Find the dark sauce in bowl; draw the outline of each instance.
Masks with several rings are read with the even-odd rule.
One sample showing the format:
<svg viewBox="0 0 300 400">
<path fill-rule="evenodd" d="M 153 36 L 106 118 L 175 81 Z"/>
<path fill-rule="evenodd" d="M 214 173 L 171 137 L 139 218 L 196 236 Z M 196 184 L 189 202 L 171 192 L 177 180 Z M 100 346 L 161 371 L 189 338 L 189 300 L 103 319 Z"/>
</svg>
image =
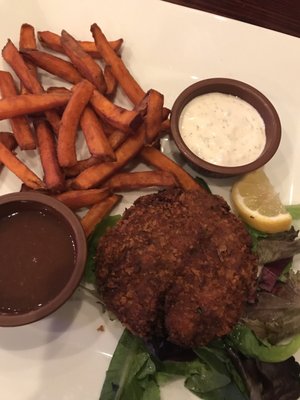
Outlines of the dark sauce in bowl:
<svg viewBox="0 0 300 400">
<path fill-rule="evenodd" d="M 70 229 L 64 221 L 47 208 L 31 210 L 24 208 L 8 215 L 0 217 L 0 311 L 9 313 L 26 312 L 42 306 L 52 299 L 61 291 L 68 281 L 72 273 L 76 256 L 74 241 L 71 234 Z"/>
<path fill-rule="evenodd" d="M 36 321 L 48 315 L 57 309 L 68 300 L 78 286 L 84 271 L 87 250 L 85 234 L 78 218 L 71 210 L 62 203 L 50 196 L 34 192 L 21 192 L 0 196 L 0 326 L 13 326 L 22 325 Z"/>
</svg>

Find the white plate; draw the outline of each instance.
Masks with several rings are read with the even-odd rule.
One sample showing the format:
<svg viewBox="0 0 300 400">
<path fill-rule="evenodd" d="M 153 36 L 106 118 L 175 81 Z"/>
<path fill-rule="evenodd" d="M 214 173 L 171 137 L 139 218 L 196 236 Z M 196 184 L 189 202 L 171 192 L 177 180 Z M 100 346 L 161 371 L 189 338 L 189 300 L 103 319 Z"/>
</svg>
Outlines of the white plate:
<svg viewBox="0 0 300 400">
<path fill-rule="evenodd" d="M 35 26 L 37 30 L 48 30 L 59 32 L 64 28 L 76 37 L 82 39 L 90 39 L 89 26 L 96 21 L 110 39 L 124 37 L 123 58 L 144 89 L 155 88 L 165 94 L 165 105 L 171 106 L 179 92 L 188 85 L 200 79 L 219 76 L 240 79 L 258 88 L 272 101 L 280 116 L 283 128 L 282 142 L 276 155 L 267 166 L 268 173 L 286 203 L 300 202 L 300 113 L 300 43 L 299 39 L 217 16 L 155 0 L 92 0 L 85 2 L 78 0 L 29 0 L 22 2 L 15 0 L 0 0 L 1 13 L 0 38 L 2 47 L 9 37 L 17 44 L 20 24 L 27 22 Z M 94 299 L 78 291 L 68 303 L 50 317 L 28 326 L 15 328 L 0 328 L 0 378 L 1 398 L 8 400 L 94 400 L 98 399 L 107 366 L 122 330 L 118 322 L 110 323 Z M 178 383 L 164 388 L 162 398 L 186 399 L 195 398 Z M 5 170 L 0 175 L 0 194 L 20 189 L 20 182 Z M 228 197 L 228 181 L 210 181 L 213 191 Z M 135 194 L 127 196 L 122 206 L 132 203 Z M 40 166 L 32 159 L 30 165 L 40 172 Z M 5 122 L 0 122 L 0 130 L 8 129 Z M 101 324 L 105 326 L 105 332 L 96 331 Z M 8 69 L 4 62 L 0 60 L 0 68 Z"/>
</svg>

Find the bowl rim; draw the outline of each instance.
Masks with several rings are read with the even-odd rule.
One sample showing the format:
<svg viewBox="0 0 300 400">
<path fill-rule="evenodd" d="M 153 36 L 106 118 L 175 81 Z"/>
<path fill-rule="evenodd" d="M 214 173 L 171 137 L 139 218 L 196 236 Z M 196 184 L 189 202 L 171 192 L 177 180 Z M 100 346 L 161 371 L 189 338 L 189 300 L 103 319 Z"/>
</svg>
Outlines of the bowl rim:
<svg viewBox="0 0 300 400">
<path fill-rule="evenodd" d="M 87 253 L 87 243 L 85 234 L 79 219 L 73 211 L 64 204 L 53 197 L 40 193 L 30 191 L 28 192 L 17 192 L 5 194 L 0 197 L 0 207 L 5 204 L 22 202 L 37 203 L 48 208 L 58 214 L 65 221 L 69 224 L 75 244 L 76 258 L 72 273 L 67 283 L 57 295 L 40 308 L 21 313 L 12 314 L 0 312 L 0 326 L 16 326 L 28 324 L 39 320 L 49 315 L 55 311 L 69 299 L 76 289 L 82 277 L 84 270 Z"/>
<path fill-rule="evenodd" d="M 180 93 L 172 106 L 170 122 L 171 128 L 171 134 L 179 150 L 195 167 L 221 177 L 232 176 L 243 174 L 259 168 L 266 164 L 275 154 L 279 146 L 281 139 L 281 124 L 279 116 L 274 106 L 264 94 L 254 87 L 242 81 L 234 79 L 218 77 L 201 80 L 189 86 Z M 264 121 L 266 130 L 266 144 L 264 149 L 257 159 L 249 163 L 238 166 L 222 166 L 210 163 L 200 158 L 190 150 L 183 140 L 179 128 L 179 121 L 182 111 L 186 104 L 199 95 L 214 92 L 219 92 L 238 96 L 256 108 Z"/>
</svg>

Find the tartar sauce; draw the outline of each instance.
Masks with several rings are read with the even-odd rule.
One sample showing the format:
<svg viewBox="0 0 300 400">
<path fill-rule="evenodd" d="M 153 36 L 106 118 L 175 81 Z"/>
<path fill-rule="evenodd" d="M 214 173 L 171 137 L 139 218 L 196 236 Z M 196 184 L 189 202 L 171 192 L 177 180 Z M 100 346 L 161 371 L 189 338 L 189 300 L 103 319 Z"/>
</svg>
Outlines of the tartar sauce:
<svg viewBox="0 0 300 400">
<path fill-rule="evenodd" d="M 185 143 L 193 153 L 208 162 L 216 165 L 225 166 L 238 166 L 247 164 L 257 159 L 263 150 L 266 142 L 265 125 L 263 119 L 254 107 L 240 98 L 232 95 L 215 92 L 199 95 L 189 102 L 184 108 L 180 116 L 179 127 L 182 138 Z"/>
</svg>

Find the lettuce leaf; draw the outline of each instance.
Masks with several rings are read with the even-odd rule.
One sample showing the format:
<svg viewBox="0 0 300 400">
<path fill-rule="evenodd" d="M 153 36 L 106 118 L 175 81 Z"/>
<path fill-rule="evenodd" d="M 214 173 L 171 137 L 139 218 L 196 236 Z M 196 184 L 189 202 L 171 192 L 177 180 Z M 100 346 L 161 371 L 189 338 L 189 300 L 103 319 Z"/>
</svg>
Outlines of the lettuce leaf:
<svg viewBox="0 0 300 400">
<path fill-rule="evenodd" d="M 300 394 L 300 378 L 299 380 L 300 367 L 293 357 L 290 358 L 283 362 L 271 363 L 262 362 L 258 360 L 246 357 L 230 348 L 229 347 L 228 352 L 234 364 L 244 380 L 249 392 L 249 396 L 250 400 L 295 400 L 299 398 Z"/>
<path fill-rule="evenodd" d="M 242 319 L 245 324 L 254 332 L 256 336 L 263 340 L 267 340 L 270 344 L 276 344 L 283 340 L 288 339 L 294 335 L 300 334 L 300 272 L 290 271 L 288 278 L 285 283 L 277 286 L 275 293 L 262 292 L 258 293 L 257 300 L 255 304 L 248 305 L 245 314 Z"/>
<path fill-rule="evenodd" d="M 118 345 L 115 351 L 106 374 L 106 378 L 101 391 L 100 400 L 152 400 L 160 400 L 159 388 L 154 379 L 156 371 L 155 365 L 142 340 L 134 336 L 127 330 L 125 330 L 119 341 Z"/>
<path fill-rule="evenodd" d="M 259 258 L 259 262 L 262 264 L 270 263 L 271 262 L 282 259 L 286 259 L 294 256 L 295 255 L 300 253 L 300 239 L 292 241 L 276 240 L 262 240 L 258 242 L 256 251 Z"/>
<path fill-rule="evenodd" d="M 245 226 L 248 232 L 251 237 L 252 243 L 252 251 L 256 253 L 257 249 L 257 246 L 260 240 L 261 240 L 268 237 L 268 234 L 257 230 L 256 229 L 249 226 L 250 225 L 245 224 Z"/>
<path fill-rule="evenodd" d="M 286 210 L 291 214 L 293 220 L 297 220 L 300 219 L 300 204 L 295 204 L 293 205 L 289 205 L 285 206 Z"/>
<path fill-rule="evenodd" d="M 259 278 L 258 283 L 259 289 L 269 292 L 273 292 L 277 286 L 278 282 L 283 282 L 287 280 L 287 276 L 292 267 L 292 263 L 293 259 L 289 258 L 287 259 L 283 259 L 274 261 L 270 263 L 265 264 L 262 269 Z"/>
<path fill-rule="evenodd" d="M 300 335 L 295 336 L 286 344 L 272 345 L 266 341 L 262 341 L 258 339 L 250 328 L 242 324 L 238 324 L 227 337 L 227 343 L 244 355 L 264 362 L 276 363 L 284 361 L 293 356 L 300 347 Z"/>
<path fill-rule="evenodd" d="M 140 339 L 131 334 L 128 330 L 125 330 L 118 344 L 108 369 L 99 400 L 160 400 L 160 394 L 159 385 L 164 384 L 179 377 L 184 378 L 185 387 L 203 400 L 248 400 L 245 387 L 238 373 L 231 362 L 222 346 L 203 347 L 194 350 L 194 359 L 190 361 L 178 361 L 160 360 L 147 349 L 152 347 L 146 344 Z"/>
</svg>

